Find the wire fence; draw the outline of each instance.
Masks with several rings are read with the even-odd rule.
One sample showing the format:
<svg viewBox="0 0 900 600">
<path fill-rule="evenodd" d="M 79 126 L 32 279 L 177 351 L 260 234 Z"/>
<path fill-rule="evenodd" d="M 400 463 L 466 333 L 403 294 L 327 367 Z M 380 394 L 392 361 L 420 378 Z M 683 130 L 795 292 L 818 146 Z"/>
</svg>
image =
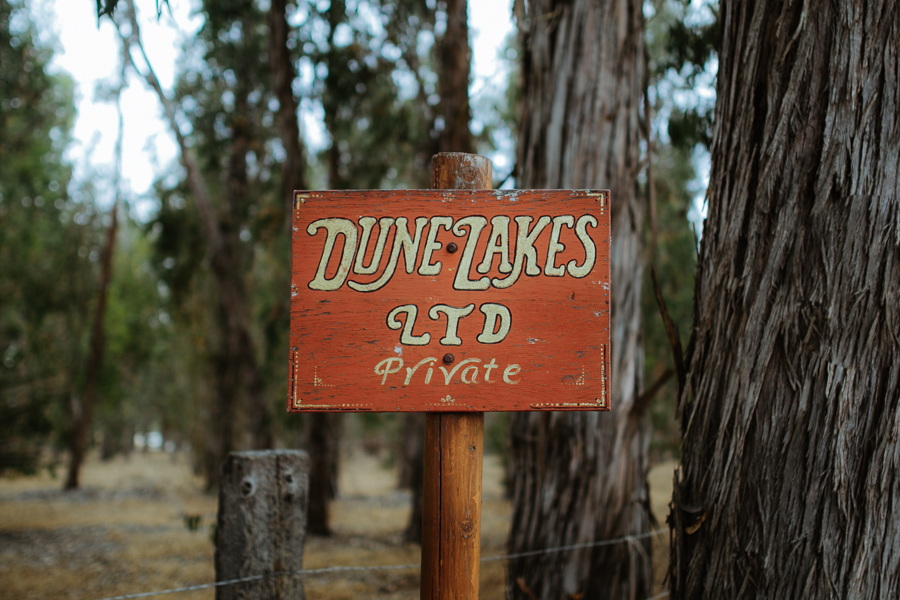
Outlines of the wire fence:
<svg viewBox="0 0 900 600">
<path fill-rule="evenodd" d="M 368 572 L 419 569 L 421 565 L 417 564 L 374 566 L 339 566 L 291 571 L 280 571 L 233 579 L 161 590 L 108 597 L 97 600 L 127 600 L 195 591 L 256 581 L 268 578 L 292 575 L 299 577 L 305 577 L 335 573 Z M 629 542 L 634 542 L 667 532 L 668 528 L 662 528 L 646 533 L 599 541 L 573 544 L 511 554 L 493 556 L 481 558 L 481 562 L 492 562 L 574 550 L 606 546 Z M 645 600 L 657 600 L 668 597 L 669 592 L 663 592 Z"/>
</svg>

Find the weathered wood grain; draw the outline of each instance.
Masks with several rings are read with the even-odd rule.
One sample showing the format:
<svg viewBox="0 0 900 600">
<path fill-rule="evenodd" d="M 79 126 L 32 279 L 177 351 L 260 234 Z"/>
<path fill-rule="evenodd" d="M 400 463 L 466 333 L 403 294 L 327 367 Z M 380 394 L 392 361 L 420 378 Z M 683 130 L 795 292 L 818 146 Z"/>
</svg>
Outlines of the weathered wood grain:
<svg viewBox="0 0 900 600">
<path fill-rule="evenodd" d="M 421 596 L 422 600 L 477 600 L 479 587 L 484 413 L 444 413 L 426 415 Z"/>
<path fill-rule="evenodd" d="M 215 565 L 217 581 L 302 569 L 306 522 L 309 460 L 305 452 L 295 450 L 232 452 L 224 463 L 221 475 L 216 535 Z M 244 583 L 216 588 L 216 600 L 302 600 L 304 596 L 302 581 L 298 575 L 282 574 Z"/>
<path fill-rule="evenodd" d="M 492 171 L 492 165 L 490 161 L 478 155 L 459 152 L 446 152 L 433 155 L 431 163 L 432 171 L 432 188 L 436 190 L 484 190 L 491 189 Z"/>
<path fill-rule="evenodd" d="M 401 190 L 298 192 L 294 221 L 289 409 L 294 411 L 353 410 L 400 411 L 446 411 L 608 409 L 609 340 L 609 194 L 604 191 Z M 462 157 L 456 175 L 439 178 L 437 184 L 474 186 L 473 180 L 484 177 L 483 168 Z M 449 315 L 429 312 L 438 305 L 469 309 L 469 316 L 459 319 L 455 343 L 448 332 Z M 491 322 L 498 333 L 505 317 L 510 321 L 509 333 L 498 342 L 485 342 L 492 305 L 508 311 Z M 529 273 L 528 245 L 523 243 L 522 260 L 517 260 L 518 235 L 540 228 L 534 247 L 534 269 Z M 398 229 L 420 239 L 409 266 L 397 242 Z M 322 223 L 332 218 L 343 218 L 349 232 L 331 234 Z M 391 313 L 399 307 L 413 305 L 416 312 Z M 483 228 L 473 233 L 473 218 L 480 218 Z M 593 264 L 588 274 L 577 271 L 585 264 Z M 438 154 L 437 162 L 443 165 L 451 158 Z M 440 272 L 423 272 L 428 263 Z M 464 274 L 466 256 L 472 259 Z"/>
</svg>

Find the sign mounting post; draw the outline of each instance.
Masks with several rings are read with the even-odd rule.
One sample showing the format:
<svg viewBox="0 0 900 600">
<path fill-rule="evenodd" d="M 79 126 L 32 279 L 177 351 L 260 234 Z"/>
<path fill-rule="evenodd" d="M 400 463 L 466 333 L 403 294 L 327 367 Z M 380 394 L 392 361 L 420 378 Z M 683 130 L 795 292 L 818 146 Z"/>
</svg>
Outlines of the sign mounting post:
<svg viewBox="0 0 900 600">
<path fill-rule="evenodd" d="M 289 410 L 295 412 L 342 411 L 426 411 L 422 570 L 422 599 L 477 599 L 480 552 L 481 481 L 484 411 L 555 410 L 609 410 L 609 193 L 601 190 L 491 190 L 491 161 L 478 155 L 447 153 L 432 157 L 432 190 L 296 191 L 293 218 Z"/>
<path fill-rule="evenodd" d="M 469 412 L 433 412 L 426 414 L 422 510 L 423 516 L 420 596 L 422 600 L 465 599 L 477 600 L 479 595 L 484 411 Z M 432 157 L 432 189 L 451 189 L 484 190 L 492 188 L 492 164 L 486 157 L 460 153 L 443 153 Z M 456 360 L 461 367 L 464 356 L 454 358 L 452 349 L 440 359 L 451 366 Z"/>
</svg>

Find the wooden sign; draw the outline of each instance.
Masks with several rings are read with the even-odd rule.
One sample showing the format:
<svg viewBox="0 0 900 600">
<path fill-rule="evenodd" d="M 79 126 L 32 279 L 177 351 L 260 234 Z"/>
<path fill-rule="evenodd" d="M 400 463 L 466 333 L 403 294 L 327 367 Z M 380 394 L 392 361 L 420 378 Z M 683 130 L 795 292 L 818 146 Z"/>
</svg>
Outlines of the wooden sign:
<svg viewBox="0 0 900 600">
<path fill-rule="evenodd" d="M 296 191 L 293 217 L 289 411 L 440 411 L 609 410 L 609 242 L 610 238 L 609 193 L 589 190 L 412 190 L 404 191 Z"/>
</svg>

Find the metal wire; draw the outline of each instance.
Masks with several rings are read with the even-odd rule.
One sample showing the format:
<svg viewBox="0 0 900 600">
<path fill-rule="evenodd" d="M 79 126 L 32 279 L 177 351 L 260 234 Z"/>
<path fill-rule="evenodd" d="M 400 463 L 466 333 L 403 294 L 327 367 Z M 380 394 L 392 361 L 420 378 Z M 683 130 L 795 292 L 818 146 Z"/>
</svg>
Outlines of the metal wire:
<svg viewBox="0 0 900 600">
<path fill-rule="evenodd" d="M 647 538 L 666 532 L 669 529 L 659 529 L 641 534 L 596 542 L 588 542 L 554 547 L 538 550 L 482 558 L 480 562 L 487 562 L 505 560 L 566 551 L 571 550 L 612 545 L 624 542 L 629 542 Z"/>
<path fill-rule="evenodd" d="M 282 571 L 227 580 L 155 591 L 122 595 L 103 598 L 97 600 L 126 600 L 193 591 L 256 581 L 272 577 L 292 575 L 298 577 L 345 572 L 365 572 L 416 569 L 420 568 L 420 564 L 408 564 L 406 565 L 367 566 L 337 566 L 314 569 L 307 569 L 296 571 Z M 481 558 L 481 562 L 491 562 L 566 551 L 571 550 L 612 545 L 625 542 L 632 542 L 654 536 L 668 531 L 668 529 L 659 529 L 641 534 L 625 536 L 613 539 L 560 546 L 525 552 Z M 667 591 L 646 600 L 657 600 L 669 596 Z"/>
<path fill-rule="evenodd" d="M 409 564 L 407 565 L 368 566 L 338 566 L 314 569 L 308 569 L 296 571 L 282 571 L 215 582 L 149 592 L 122 595 L 104 598 L 98 600 L 127 600 L 152 596 L 178 593 L 238 584 L 273 577 L 291 575 L 299 577 L 339 572 L 380 571 L 420 568 L 420 564 Z"/>
</svg>

